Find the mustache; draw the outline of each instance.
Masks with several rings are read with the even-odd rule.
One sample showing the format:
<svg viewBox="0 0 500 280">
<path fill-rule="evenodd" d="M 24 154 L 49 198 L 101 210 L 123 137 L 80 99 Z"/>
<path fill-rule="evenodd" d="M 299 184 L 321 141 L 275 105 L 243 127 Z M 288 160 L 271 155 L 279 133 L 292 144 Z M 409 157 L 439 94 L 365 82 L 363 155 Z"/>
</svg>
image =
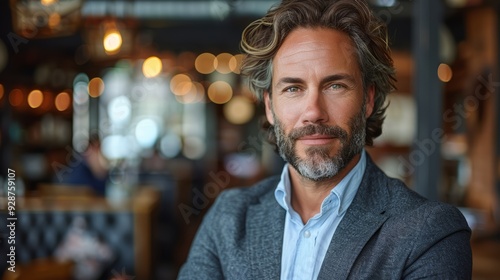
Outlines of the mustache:
<svg viewBox="0 0 500 280">
<path fill-rule="evenodd" d="M 329 136 L 337 138 L 346 140 L 348 138 L 348 134 L 345 130 L 338 126 L 316 125 L 309 125 L 302 127 L 293 129 L 288 136 L 292 140 L 296 140 L 299 138 L 306 136 L 317 134 Z"/>
</svg>

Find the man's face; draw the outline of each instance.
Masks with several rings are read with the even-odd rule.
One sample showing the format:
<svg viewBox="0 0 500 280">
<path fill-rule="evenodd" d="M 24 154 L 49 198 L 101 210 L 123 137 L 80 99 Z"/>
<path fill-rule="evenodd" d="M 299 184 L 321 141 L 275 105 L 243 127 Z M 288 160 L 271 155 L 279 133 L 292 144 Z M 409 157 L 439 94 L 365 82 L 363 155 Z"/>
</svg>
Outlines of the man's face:
<svg viewBox="0 0 500 280">
<path fill-rule="evenodd" d="M 272 95 L 266 94 L 265 98 L 267 119 L 274 127 L 280 154 L 284 160 L 290 163 L 300 175 L 311 180 L 318 181 L 332 178 L 350 162 L 361 150 L 364 145 L 366 119 L 373 111 L 373 87 L 369 88 L 365 98 L 361 74 L 356 57 L 355 48 L 350 38 L 344 33 L 330 29 L 321 29 L 299 28 L 288 35 L 273 60 Z"/>
</svg>

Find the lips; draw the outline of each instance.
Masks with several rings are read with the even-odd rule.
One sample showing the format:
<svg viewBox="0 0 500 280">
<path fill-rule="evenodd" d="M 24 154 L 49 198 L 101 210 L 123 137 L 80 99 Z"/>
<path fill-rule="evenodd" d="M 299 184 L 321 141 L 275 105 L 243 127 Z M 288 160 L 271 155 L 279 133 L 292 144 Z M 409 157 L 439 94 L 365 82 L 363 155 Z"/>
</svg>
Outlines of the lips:
<svg viewBox="0 0 500 280">
<path fill-rule="evenodd" d="M 308 145 L 322 145 L 330 143 L 337 138 L 331 135 L 316 134 L 312 134 L 314 135 L 306 135 L 299 138 L 296 140 Z"/>
<path fill-rule="evenodd" d="M 307 135 L 299 138 L 298 140 L 310 140 L 327 139 L 331 139 L 336 137 L 329 135 L 325 135 L 315 134 L 313 135 Z"/>
<path fill-rule="evenodd" d="M 347 133 L 341 128 L 337 126 L 315 125 L 309 125 L 304 127 L 298 128 L 292 130 L 289 135 L 289 139 L 292 141 L 303 143 L 307 145 L 320 145 L 331 144 L 331 142 L 337 139 L 347 139 Z"/>
</svg>

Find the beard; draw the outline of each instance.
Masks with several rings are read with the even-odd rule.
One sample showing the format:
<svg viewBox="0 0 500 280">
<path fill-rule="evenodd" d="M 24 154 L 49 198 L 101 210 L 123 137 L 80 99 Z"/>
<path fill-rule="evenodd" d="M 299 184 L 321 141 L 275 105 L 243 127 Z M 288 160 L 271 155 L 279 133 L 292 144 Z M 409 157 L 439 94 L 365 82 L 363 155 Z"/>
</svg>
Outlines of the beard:
<svg viewBox="0 0 500 280">
<path fill-rule="evenodd" d="M 363 103 L 362 110 L 348 121 L 351 135 L 345 130 L 338 126 L 317 125 L 315 124 L 293 129 L 288 135 L 285 134 L 283 125 L 276 116 L 273 110 L 274 123 L 274 131 L 280 156 L 287 162 L 297 170 L 300 175 L 310 180 L 319 182 L 325 180 L 330 179 L 337 175 L 355 156 L 361 152 L 365 144 L 365 139 L 366 133 L 365 128 L 366 124 L 365 111 L 365 107 Z M 340 147 L 334 156 L 330 156 L 331 145 L 312 147 L 305 148 L 305 159 L 298 156 L 296 149 L 296 141 L 303 136 L 317 134 L 326 135 L 338 139 L 340 143 Z"/>
</svg>

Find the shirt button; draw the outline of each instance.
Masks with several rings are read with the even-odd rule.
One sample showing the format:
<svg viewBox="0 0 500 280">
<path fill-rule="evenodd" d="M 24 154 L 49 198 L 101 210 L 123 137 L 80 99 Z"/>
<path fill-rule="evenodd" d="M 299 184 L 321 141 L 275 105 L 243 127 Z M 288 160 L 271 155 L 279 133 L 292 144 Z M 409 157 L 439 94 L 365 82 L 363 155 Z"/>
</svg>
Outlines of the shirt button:
<svg viewBox="0 0 500 280">
<path fill-rule="evenodd" d="M 309 231 L 305 231 L 304 233 L 304 237 L 307 238 L 309 238 L 311 236 L 311 232 Z"/>
</svg>

